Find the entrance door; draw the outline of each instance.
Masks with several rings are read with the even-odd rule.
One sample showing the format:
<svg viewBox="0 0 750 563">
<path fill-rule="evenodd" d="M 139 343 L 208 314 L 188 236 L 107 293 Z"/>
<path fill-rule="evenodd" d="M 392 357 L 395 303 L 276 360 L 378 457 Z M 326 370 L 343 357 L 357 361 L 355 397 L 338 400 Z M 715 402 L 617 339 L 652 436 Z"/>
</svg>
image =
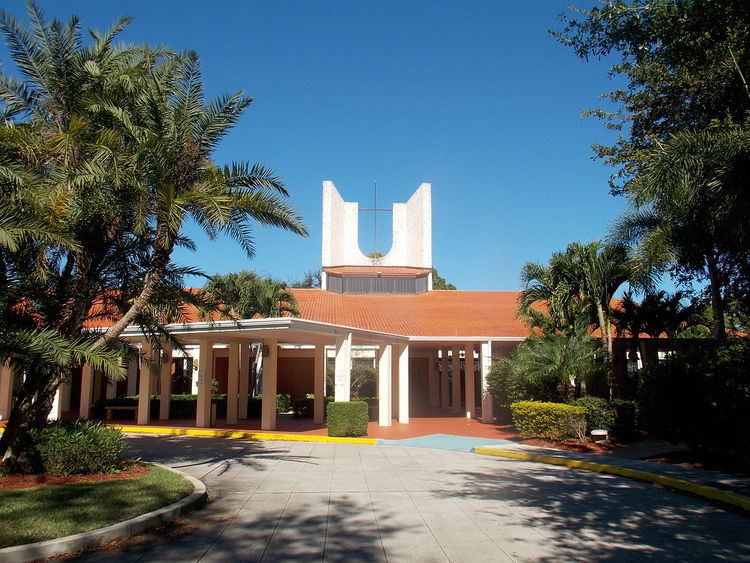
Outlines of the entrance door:
<svg viewBox="0 0 750 563">
<path fill-rule="evenodd" d="M 217 383 L 217 394 L 226 394 L 228 387 L 228 362 L 229 358 L 225 356 L 226 357 L 216 357 L 214 366 L 215 368 L 215 379 Z"/>
</svg>

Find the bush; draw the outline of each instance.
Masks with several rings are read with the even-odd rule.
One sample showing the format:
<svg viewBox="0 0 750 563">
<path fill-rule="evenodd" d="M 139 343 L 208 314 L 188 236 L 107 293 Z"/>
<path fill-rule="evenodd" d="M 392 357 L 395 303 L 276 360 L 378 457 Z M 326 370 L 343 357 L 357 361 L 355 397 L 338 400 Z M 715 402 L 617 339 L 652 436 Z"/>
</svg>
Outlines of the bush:
<svg viewBox="0 0 750 563">
<path fill-rule="evenodd" d="M 170 419 L 195 419 L 197 412 L 197 395 L 187 394 L 173 394 L 170 400 Z M 130 396 L 96 402 L 93 411 L 93 416 L 104 419 L 106 406 L 138 406 L 138 396 Z M 262 410 L 261 397 L 248 397 L 248 419 L 260 418 Z M 211 402 L 217 405 L 217 418 L 225 418 L 227 407 L 227 395 L 223 394 L 219 395 L 214 394 Z M 277 395 L 277 413 L 292 411 L 291 399 L 289 395 Z M 160 399 L 159 395 L 152 395 L 150 402 L 150 415 L 152 419 L 157 419 L 159 415 Z M 124 413 L 117 413 L 119 417 Z"/>
<path fill-rule="evenodd" d="M 750 350 L 750 343 L 745 339 L 736 339 L 720 345 L 710 341 L 696 343 L 662 362 L 646 367 L 640 377 L 638 395 L 638 420 L 650 434 L 674 441 L 683 440 L 692 448 L 718 454 L 732 455 L 750 459 Z"/>
<path fill-rule="evenodd" d="M 328 436 L 334 436 L 354 437 L 367 435 L 368 415 L 368 404 L 363 401 L 353 401 L 349 402 L 332 402 L 328 405 L 327 412 L 327 416 Z"/>
<path fill-rule="evenodd" d="M 292 405 L 291 396 L 288 394 L 278 394 L 276 398 L 276 413 L 286 413 L 292 410 Z"/>
<path fill-rule="evenodd" d="M 64 476 L 114 471 L 119 467 L 120 457 L 124 447 L 123 434 L 118 430 L 96 422 L 79 420 L 81 421 L 59 421 L 33 432 L 34 445 L 43 469 L 47 474 Z"/>
<path fill-rule="evenodd" d="M 585 432 L 586 424 L 584 408 L 567 404 L 529 401 L 511 403 L 511 410 L 514 425 L 521 435 L 529 437 L 539 437 L 557 440 L 573 437 L 580 439 L 585 439 Z"/>
<path fill-rule="evenodd" d="M 614 409 L 607 400 L 599 397 L 591 396 L 585 396 L 576 400 L 571 404 L 584 408 L 585 412 L 584 414 L 586 422 L 586 432 L 589 433 L 593 430 L 602 429 L 610 430 L 614 428 L 615 418 Z"/>
</svg>

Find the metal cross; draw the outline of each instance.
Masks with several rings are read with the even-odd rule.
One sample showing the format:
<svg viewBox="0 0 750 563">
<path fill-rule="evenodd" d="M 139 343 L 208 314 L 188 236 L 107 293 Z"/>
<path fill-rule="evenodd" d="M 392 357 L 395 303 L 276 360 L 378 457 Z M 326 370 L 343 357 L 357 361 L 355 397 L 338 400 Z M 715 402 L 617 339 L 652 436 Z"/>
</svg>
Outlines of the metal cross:
<svg viewBox="0 0 750 563">
<path fill-rule="evenodd" d="M 388 208 L 378 208 L 377 203 L 377 182 L 374 182 L 374 203 L 373 208 L 363 208 L 359 210 L 362 212 L 374 212 L 374 246 L 377 250 L 377 220 L 379 212 L 392 212 L 392 209 Z"/>
</svg>

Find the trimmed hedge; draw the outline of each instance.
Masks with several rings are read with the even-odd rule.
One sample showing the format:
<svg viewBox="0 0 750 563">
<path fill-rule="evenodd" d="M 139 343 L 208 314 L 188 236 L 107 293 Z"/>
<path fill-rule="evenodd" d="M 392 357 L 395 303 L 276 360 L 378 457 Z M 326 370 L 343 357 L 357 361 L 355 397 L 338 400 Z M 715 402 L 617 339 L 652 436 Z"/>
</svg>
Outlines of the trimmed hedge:
<svg viewBox="0 0 750 563">
<path fill-rule="evenodd" d="M 32 432 L 35 449 L 44 472 L 53 475 L 75 475 L 114 471 L 119 468 L 120 457 L 125 445 L 122 434 L 119 430 L 105 426 L 97 422 L 81 420 L 75 421 L 67 421 L 63 420 L 52 423 L 43 428 Z"/>
<path fill-rule="evenodd" d="M 364 401 L 351 401 L 349 402 L 331 402 L 328 406 L 327 413 L 328 436 L 349 437 L 367 436 L 368 414 L 368 404 Z"/>
<path fill-rule="evenodd" d="M 586 423 L 584 407 L 560 403 L 529 401 L 519 401 L 511 404 L 511 412 L 514 425 L 521 435 L 529 437 L 538 437 L 558 440 L 573 437 L 583 440 L 585 436 Z"/>
<path fill-rule="evenodd" d="M 586 396 L 573 401 L 573 405 L 585 408 L 586 432 L 590 434 L 592 430 L 604 429 L 607 430 L 613 430 L 615 423 L 615 415 L 613 407 L 608 401 L 602 398 L 593 396 Z"/>
<path fill-rule="evenodd" d="M 170 419 L 192 419 L 196 417 L 197 411 L 197 395 L 171 394 L 170 403 Z M 138 406 L 138 396 L 130 396 L 96 402 L 93 409 L 93 415 L 98 418 L 104 419 L 106 406 Z M 248 419 L 260 418 L 262 410 L 262 399 L 258 397 L 248 397 Z M 214 394 L 212 398 L 212 403 L 217 405 L 217 418 L 226 418 L 227 396 Z M 277 413 L 292 411 L 289 395 L 277 395 Z M 150 402 L 150 415 L 152 419 L 158 418 L 160 407 L 160 395 L 152 395 Z M 118 417 L 124 413 L 117 413 Z"/>
</svg>

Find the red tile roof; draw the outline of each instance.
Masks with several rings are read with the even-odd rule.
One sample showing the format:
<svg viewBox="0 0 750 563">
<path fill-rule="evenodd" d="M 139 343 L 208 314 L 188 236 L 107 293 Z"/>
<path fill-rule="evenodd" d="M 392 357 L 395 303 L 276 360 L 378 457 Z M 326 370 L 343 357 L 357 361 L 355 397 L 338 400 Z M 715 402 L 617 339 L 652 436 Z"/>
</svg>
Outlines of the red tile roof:
<svg viewBox="0 0 750 563">
<path fill-rule="evenodd" d="M 459 336 L 523 337 L 529 336 L 529 329 L 516 315 L 519 293 L 512 291 L 434 291 L 416 295 L 364 295 L 342 294 L 313 289 L 292 289 L 300 314 L 300 318 L 322 322 L 408 336 L 450 337 Z"/>
<path fill-rule="evenodd" d="M 355 276 L 353 275 L 364 276 L 375 276 L 379 274 L 386 276 L 421 276 L 429 274 L 431 270 L 424 268 L 402 267 L 374 266 L 335 266 L 323 268 L 326 273 L 336 275 Z"/>
</svg>

